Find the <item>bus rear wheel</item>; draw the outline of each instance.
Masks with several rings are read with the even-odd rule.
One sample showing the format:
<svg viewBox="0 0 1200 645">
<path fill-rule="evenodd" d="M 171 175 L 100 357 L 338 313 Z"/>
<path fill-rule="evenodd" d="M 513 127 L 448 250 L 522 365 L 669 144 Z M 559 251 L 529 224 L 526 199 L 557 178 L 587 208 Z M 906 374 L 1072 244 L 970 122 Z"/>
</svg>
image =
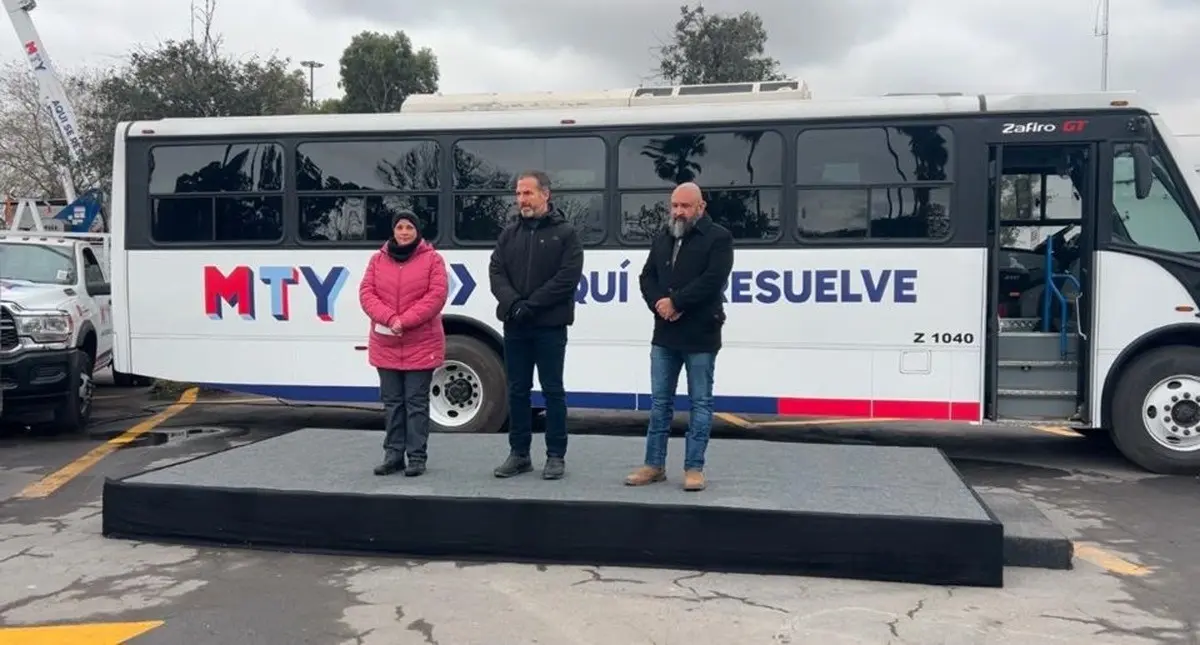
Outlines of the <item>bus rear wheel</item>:
<svg viewBox="0 0 1200 645">
<path fill-rule="evenodd" d="M 500 356 L 483 342 L 470 336 L 451 335 L 447 337 L 445 362 L 433 373 L 430 395 L 430 418 L 435 431 L 461 433 L 487 433 L 499 431 L 507 420 L 508 409 L 505 370 Z"/>
<path fill-rule="evenodd" d="M 1168 346 L 1153 350 L 1135 358 L 1120 376 L 1114 395 L 1112 409 L 1112 439 L 1123 455 L 1146 470 L 1161 474 L 1191 475 L 1200 474 L 1200 348 L 1188 346 Z"/>
</svg>

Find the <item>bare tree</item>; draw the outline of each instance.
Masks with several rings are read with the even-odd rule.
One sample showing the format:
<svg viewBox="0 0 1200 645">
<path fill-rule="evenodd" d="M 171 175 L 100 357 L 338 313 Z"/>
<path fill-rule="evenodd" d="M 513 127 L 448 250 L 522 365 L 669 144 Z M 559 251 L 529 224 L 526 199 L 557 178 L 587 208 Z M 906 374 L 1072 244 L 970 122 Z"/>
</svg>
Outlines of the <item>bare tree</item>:
<svg viewBox="0 0 1200 645">
<path fill-rule="evenodd" d="M 213 29 L 216 7 L 216 0 L 202 0 L 202 4 L 198 4 L 196 0 L 192 0 L 191 7 L 191 40 L 199 44 L 206 57 L 213 60 L 219 56 L 223 38 L 220 34 L 216 34 Z"/>
<path fill-rule="evenodd" d="M 35 78 L 24 61 L 11 61 L 0 65 L 0 191 L 11 196 L 44 199 L 63 198 L 64 193 L 60 178 L 60 169 L 65 165 L 70 169 L 77 190 L 97 180 L 79 164 L 72 161 L 55 125 L 42 101 L 39 87 Z M 63 78 L 68 98 L 73 105 L 83 105 L 87 96 L 87 73 Z"/>
</svg>

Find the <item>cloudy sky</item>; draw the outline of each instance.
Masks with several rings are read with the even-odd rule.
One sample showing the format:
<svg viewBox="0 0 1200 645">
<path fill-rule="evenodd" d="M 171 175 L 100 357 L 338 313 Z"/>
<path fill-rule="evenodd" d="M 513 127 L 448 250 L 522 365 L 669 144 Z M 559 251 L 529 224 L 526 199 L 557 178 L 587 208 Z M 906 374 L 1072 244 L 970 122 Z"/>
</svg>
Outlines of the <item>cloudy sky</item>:
<svg viewBox="0 0 1200 645">
<path fill-rule="evenodd" d="M 451 2 L 374 0 L 217 0 L 217 25 L 231 51 L 320 60 L 328 65 L 316 74 L 317 95 L 337 96 L 337 58 L 352 35 L 362 30 L 405 30 L 419 46 L 430 46 L 439 57 L 443 92 L 542 90 L 629 87 L 653 80 L 654 48 L 667 40 L 682 0 L 455 0 Z M 789 73 L 808 82 L 817 98 L 908 91 L 1067 91 L 1099 88 L 1101 40 L 1096 36 L 1098 0 L 709 0 L 703 3 L 712 12 L 752 10 L 764 17 L 770 33 L 769 53 L 781 60 Z M 1142 90 L 1162 104 L 1174 129 L 1200 133 L 1200 1 L 1193 0 L 1112 0 L 1109 88 Z M 41 0 L 33 16 L 50 54 L 61 68 L 113 64 L 135 44 L 188 36 L 190 0 Z M 21 55 L 13 35 L 6 53 L 14 59 Z"/>
</svg>

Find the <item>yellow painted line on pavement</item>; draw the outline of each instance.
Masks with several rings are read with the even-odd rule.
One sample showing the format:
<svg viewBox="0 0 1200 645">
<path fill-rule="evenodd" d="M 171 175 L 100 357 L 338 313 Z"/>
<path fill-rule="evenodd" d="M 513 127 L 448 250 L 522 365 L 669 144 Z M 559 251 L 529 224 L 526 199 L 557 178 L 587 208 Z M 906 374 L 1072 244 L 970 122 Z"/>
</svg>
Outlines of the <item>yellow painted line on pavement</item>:
<svg viewBox="0 0 1200 645">
<path fill-rule="evenodd" d="M 797 427 L 823 425 L 854 424 L 865 424 L 887 422 L 903 421 L 903 419 L 895 418 L 830 418 L 826 419 L 809 419 L 785 420 L 765 422 L 757 424 L 760 427 Z"/>
<path fill-rule="evenodd" d="M 1064 426 L 1035 425 L 1030 427 L 1042 432 L 1059 436 L 1078 438 L 1082 438 L 1084 435 L 1068 427 Z"/>
<path fill-rule="evenodd" d="M 143 622 L 79 624 L 0 628 L 0 645 L 119 645 L 163 625 L 164 621 L 145 621 Z"/>
<path fill-rule="evenodd" d="M 1139 577 L 1149 574 L 1152 570 L 1148 567 L 1131 562 L 1111 552 L 1091 544 L 1075 542 L 1074 547 L 1075 556 L 1111 572 L 1121 575 Z"/>
<path fill-rule="evenodd" d="M 200 404 L 208 406 L 215 405 L 228 405 L 241 404 L 264 403 L 280 403 L 279 399 L 268 397 L 245 397 L 243 398 L 229 398 L 207 399 L 199 402 Z"/>
<path fill-rule="evenodd" d="M 723 413 L 715 413 L 713 416 L 738 427 L 745 429 L 752 429 L 756 427 L 754 423 L 737 415 L 721 412 Z"/>
<path fill-rule="evenodd" d="M 47 497 L 72 480 L 93 466 L 108 455 L 153 429 L 183 411 L 197 401 L 198 388 L 188 388 L 176 402 L 157 414 L 141 422 L 117 436 L 98 446 L 79 458 L 40 480 L 29 485 L 15 497 L 24 499 L 41 498 Z"/>
</svg>

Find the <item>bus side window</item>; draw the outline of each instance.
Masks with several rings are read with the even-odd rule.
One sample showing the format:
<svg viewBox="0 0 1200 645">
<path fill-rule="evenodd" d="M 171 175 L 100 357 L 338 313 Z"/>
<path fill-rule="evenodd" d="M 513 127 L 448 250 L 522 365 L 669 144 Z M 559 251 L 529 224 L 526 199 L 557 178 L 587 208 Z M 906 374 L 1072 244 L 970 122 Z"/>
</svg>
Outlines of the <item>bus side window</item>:
<svg viewBox="0 0 1200 645">
<path fill-rule="evenodd" d="M 1152 165 L 1154 177 L 1149 195 L 1145 199 L 1137 200 L 1134 183 L 1134 164 L 1130 144 L 1120 144 L 1114 147 L 1112 196 L 1113 212 L 1113 241 L 1172 252 L 1189 253 L 1200 253 L 1200 233 L 1193 218 L 1188 215 L 1186 205 L 1181 196 L 1181 191 L 1188 189 L 1175 184 L 1164 165 L 1161 151 L 1156 144 L 1153 149 Z"/>
</svg>

